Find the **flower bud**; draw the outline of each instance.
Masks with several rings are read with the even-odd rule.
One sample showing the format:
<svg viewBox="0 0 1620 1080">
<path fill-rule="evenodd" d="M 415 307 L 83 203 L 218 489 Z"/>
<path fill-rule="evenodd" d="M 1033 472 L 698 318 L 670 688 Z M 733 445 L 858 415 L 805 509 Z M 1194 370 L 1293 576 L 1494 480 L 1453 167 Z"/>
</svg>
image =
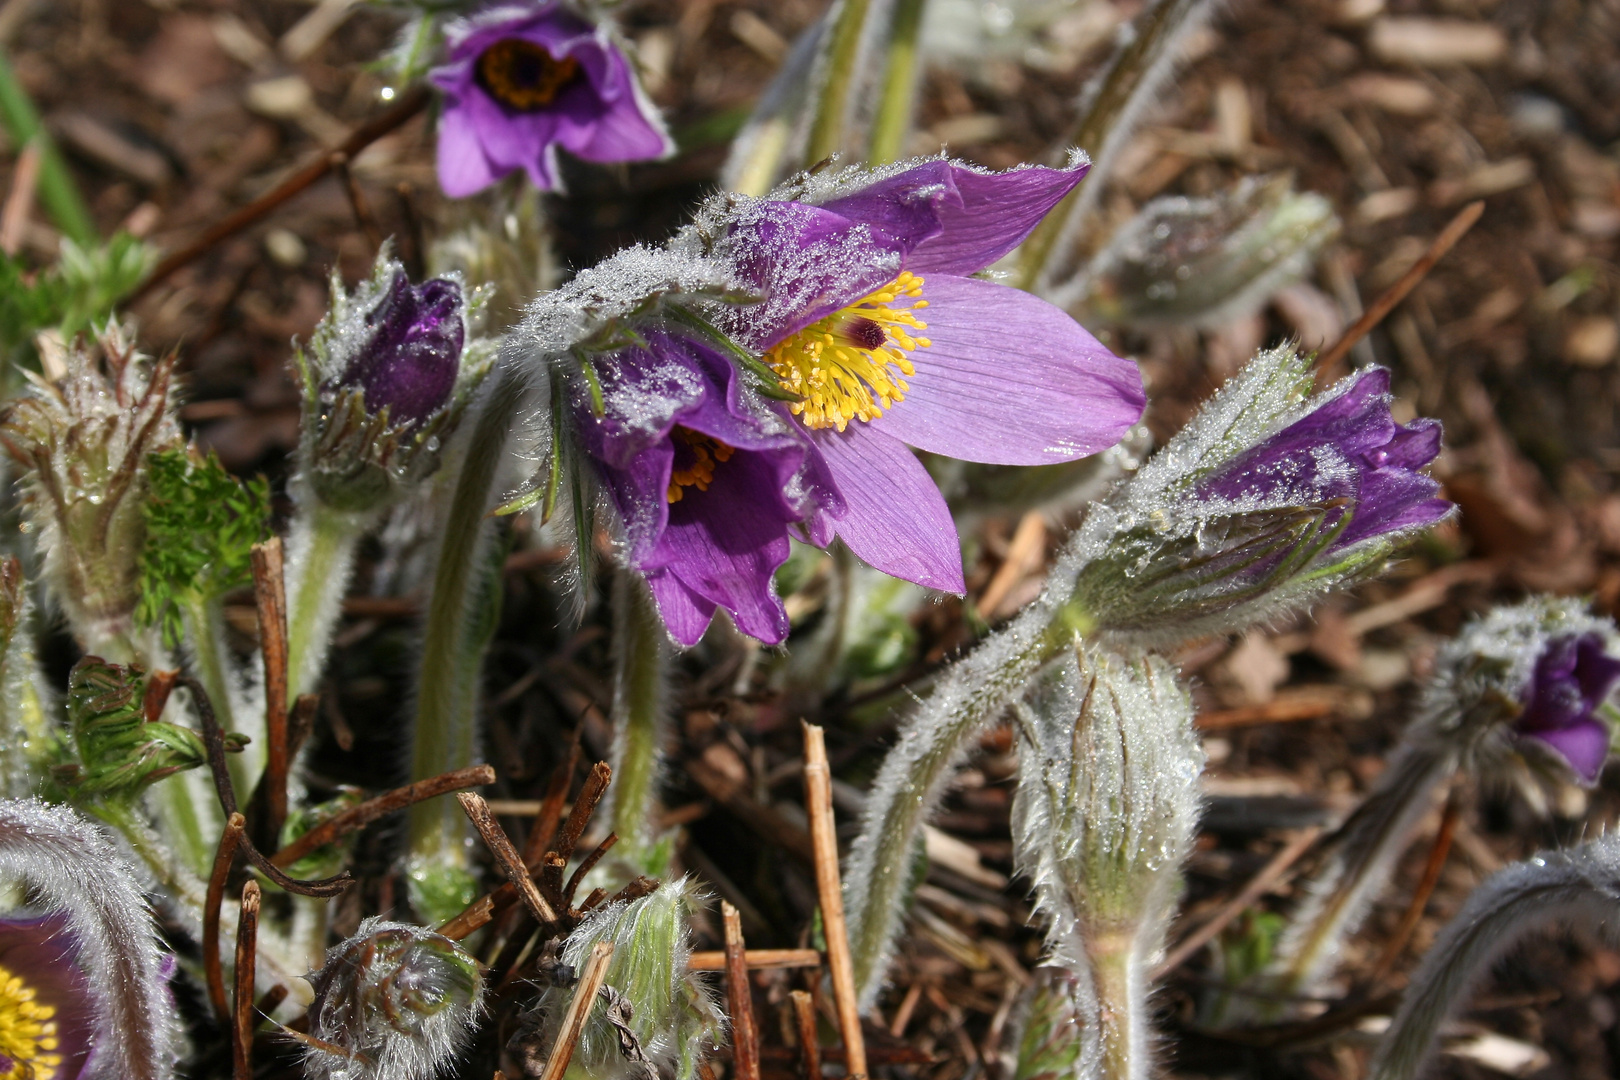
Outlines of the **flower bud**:
<svg viewBox="0 0 1620 1080">
<path fill-rule="evenodd" d="M 568 938 L 562 950 L 562 963 L 581 972 L 596 942 L 611 941 L 616 946 L 604 980 L 605 1004 L 593 1008 L 576 1047 L 572 1068 L 591 1080 L 606 1080 L 645 1075 L 649 1067 L 663 1075 L 672 1072 L 676 1080 L 692 1080 L 704 1054 L 717 1048 L 725 1022 L 709 990 L 686 969 L 691 950 L 690 916 L 702 899 L 688 877 L 641 898 L 596 909 Z M 534 1010 L 542 1030 L 541 1045 L 549 1047 L 556 1038 L 572 989 L 554 985 L 545 991 Z"/>
<path fill-rule="evenodd" d="M 0 429 L 7 450 L 24 468 L 29 494 L 24 513 L 28 526 L 38 532 L 45 559 L 46 581 L 83 649 L 120 660 L 133 659 L 138 652 L 132 640 L 132 616 L 139 597 L 138 561 L 146 536 L 143 509 L 148 490 L 146 464 L 149 454 L 182 447 L 181 435 L 169 399 L 176 353 L 152 362 L 136 352 L 116 325 L 110 325 L 99 340 L 101 358 L 76 348 L 65 355 L 66 375 L 51 383 L 30 373 L 31 392 L 14 404 Z"/>
<path fill-rule="evenodd" d="M 1085 274 L 1083 306 L 1102 321 L 1134 325 L 1218 325 L 1255 310 L 1274 293 L 1308 274 L 1316 253 L 1339 233 L 1339 224 L 1328 201 L 1315 193 L 1295 193 L 1288 175 L 1246 178 L 1233 188 L 1209 198 L 1167 197 L 1152 201 L 1127 223 L 1095 258 Z"/>
<path fill-rule="evenodd" d="M 329 951 L 323 968 L 310 978 L 316 990 L 309 1011 L 311 1036 L 346 1051 L 346 1056 L 311 1046 L 305 1058 L 304 1071 L 309 1080 L 431 1080 L 467 1045 L 481 1013 L 484 984 L 481 966 L 454 941 L 425 929 L 374 917 L 363 921 L 356 935 Z"/>
<path fill-rule="evenodd" d="M 1070 1077 L 1088 1077 L 1096 1074 L 1097 1058 L 1096 1032 L 1086 1022 L 1095 1015 L 1095 1003 L 1084 980 L 1061 968 L 1043 967 L 1034 970 L 1032 981 L 1021 996 L 1008 1041 L 1014 1062 L 1010 1080 L 1066 1080 Z"/>
<path fill-rule="evenodd" d="M 367 513 L 381 509 L 438 468 L 443 443 L 452 434 L 493 357 L 493 344 L 468 339 L 481 297 L 469 309 L 458 278 L 437 278 L 413 286 L 401 265 L 386 251 L 380 254 L 371 276 L 350 295 L 334 276 L 330 310 L 295 361 L 305 389 L 301 454 L 302 476 L 322 503 L 340 512 Z"/>
<path fill-rule="evenodd" d="M 1440 425 L 1427 419 L 1400 426 L 1390 417 L 1389 373 L 1375 368 L 1349 377 L 1320 395 L 1310 396 L 1309 361 L 1285 346 L 1261 353 L 1215 396 L 1183 430 L 1112 497 L 1092 509 L 1072 550 L 1080 566 L 1066 617 L 1082 631 L 1104 631 L 1119 640 L 1165 642 L 1231 630 L 1308 605 L 1315 597 L 1376 573 L 1402 540 L 1448 516 L 1453 505 L 1436 496 L 1440 485 L 1420 472 L 1440 451 Z"/>
</svg>

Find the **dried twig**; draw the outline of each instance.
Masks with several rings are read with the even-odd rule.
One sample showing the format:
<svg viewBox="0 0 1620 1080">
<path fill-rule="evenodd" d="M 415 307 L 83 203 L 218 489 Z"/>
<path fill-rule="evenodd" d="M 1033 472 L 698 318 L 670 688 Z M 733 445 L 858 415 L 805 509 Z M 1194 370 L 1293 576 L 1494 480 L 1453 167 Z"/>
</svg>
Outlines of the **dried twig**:
<svg viewBox="0 0 1620 1080">
<path fill-rule="evenodd" d="M 1389 289 L 1376 300 L 1343 334 L 1339 340 L 1318 356 L 1317 363 L 1317 385 L 1324 385 L 1338 376 L 1337 370 L 1351 349 L 1401 302 L 1478 220 L 1484 210 L 1484 201 L 1476 201 L 1463 208 L 1452 220 L 1411 268 Z"/>
<path fill-rule="evenodd" d="M 220 955 L 220 910 L 225 886 L 237 847 L 241 840 L 245 829 L 245 817 L 239 813 L 233 813 L 229 818 L 223 831 L 207 887 L 203 917 L 203 962 L 208 995 L 216 1016 L 221 1024 L 228 1022 L 230 1016 L 224 986 Z"/>
<path fill-rule="evenodd" d="M 192 243 L 162 260 L 124 303 L 131 306 L 176 271 L 200 257 L 220 242 L 260 221 L 286 202 L 327 175 L 332 169 L 332 153 L 323 151 L 316 159 L 271 191 L 208 229 Z M 391 107 L 355 129 L 336 150 L 352 160 L 372 143 L 403 125 L 429 104 L 433 95 L 426 86 L 419 85 L 405 92 Z"/>
<path fill-rule="evenodd" d="M 553 850 L 566 862 L 571 856 L 596 806 L 604 795 L 611 781 L 612 769 L 604 762 L 597 762 L 593 768 L 575 801 L 569 816 L 558 835 Z"/>
<path fill-rule="evenodd" d="M 233 1080 L 252 1080 L 251 1052 L 254 1026 L 254 988 L 256 969 L 256 934 L 262 893 L 257 882 L 250 879 L 243 887 L 237 932 L 234 1001 Z"/>
<path fill-rule="evenodd" d="M 374 821 L 405 809 L 416 803 L 464 788 L 492 784 L 495 779 L 495 771 L 490 765 L 478 765 L 449 772 L 390 791 L 353 807 L 313 828 L 274 854 L 271 861 L 278 866 L 288 866 L 321 847 L 335 842 L 348 833 L 364 827 Z"/>
<path fill-rule="evenodd" d="M 255 602 L 264 668 L 267 755 L 265 774 L 267 823 L 261 838 L 274 842 L 287 816 L 287 784 L 290 767 L 288 680 L 288 630 L 282 540 L 277 535 L 252 546 L 251 555 Z"/>
<path fill-rule="evenodd" d="M 515 888 L 533 916 L 542 927 L 555 925 L 558 921 L 557 914 L 530 878 L 528 871 L 506 833 L 494 819 L 483 799 L 474 793 L 461 792 L 456 797 L 503 872 Z"/>
<path fill-rule="evenodd" d="M 567 761 L 553 772 L 533 825 L 526 840 L 524 851 L 524 862 L 531 867 L 537 867 L 548 850 L 560 824 L 569 786 L 578 763 L 580 728 L 576 726 Z"/>
<path fill-rule="evenodd" d="M 817 1027 L 812 997 L 809 993 L 801 990 L 792 990 L 791 996 L 797 1027 L 804 1080 L 821 1080 L 821 1066 Z"/>
<path fill-rule="evenodd" d="M 867 1075 L 867 1064 L 843 904 L 831 788 L 831 778 L 822 728 L 805 722 L 803 726 L 805 753 L 804 778 L 819 897 L 828 952 L 828 961 L 842 1034 L 848 1059 L 847 1072 L 851 1080 Z"/>
<path fill-rule="evenodd" d="M 614 951 L 614 944 L 609 941 L 601 941 L 594 945 L 568 1004 L 556 1041 L 541 1073 L 540 1080 L 561 1080 L 570 1062 L 586 1021 L 603 982 Z"/>
<path fill-rule="evenodd" d="M 460 940 L 489 923 L 493 917 L 494 902 L 492 896 L 486 895 L 476 900 L 465 909 L 438 928 L 437 933 L 452 940 Z"/>
<path fill-rule="evenodd" d="M 751 949 L 745 951 L 745 963 L 750 970 L 759 970 L 817 967 L 822 963 L 822 954 L 815 949 Z M 691 971 L 718 971 L 726 969 L 726 953 L 722 951 L 703 951 L 691 953 L 688 967 Z"/>
<path fill-rule="evenodd" d="M 1178 967 L 1218 934 L 1278 882 L 1284 873 L 1310 848 L 1322 831 L 1321 826 L 1311 826 L 1301 831 L 1287 844 L 1251 879 L 1240 892 L 1205 923 L 1179 943 L 1151 975 L 1156 982 Z"/>
<path fill-rule="evenodd" d="M 752 995 L 745 955 L 745 947 L 739 910 L 722 900 L 721 907 L 724 925 L 726 971 L 726 985 L 731 1032 L 735 1080 L 760 1080 L 759 1042 L 752 1009 Z"/>
<path fill-rule="evenodd" d="M 617 833 L 610 833 L 576 868 L 563 889 L 563 900 L 572 907 L 574 896 L 578 887 L 588 873 L 617 842 L 618 838 Z"/>
</svg>

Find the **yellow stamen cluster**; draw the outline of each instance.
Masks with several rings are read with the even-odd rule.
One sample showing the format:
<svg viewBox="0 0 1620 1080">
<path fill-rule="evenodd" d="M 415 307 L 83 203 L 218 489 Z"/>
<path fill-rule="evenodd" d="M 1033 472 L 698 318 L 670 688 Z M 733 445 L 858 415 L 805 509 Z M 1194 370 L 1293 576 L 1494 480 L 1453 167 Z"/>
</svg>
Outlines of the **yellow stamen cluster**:
<svg viewBox="0 0 1620 1080">
<path fill-rule="evenodd" d="M 853 418 L 867 423 L 901 400 L 909 387 L 902 377 L 916 374 L 908 353 L 931 344 L 928 338 L 912 333 L 928 327 L 913 313 L 929 305 L 921 296 L 924 280 L 908 271 L 900 274 L 891 284 L 820 320 L 772 348 L 762 359 L 778 376 L 783 388 L 801 397 L 788 407 L 811 429 L 835 427 L 842 432 Z"/>
<path fill-rule="evenodd" d="M 57 1026 L 54 1020 L 55 1008 L 36 1002 L 36 991 L 5 967 L 0 966 L 0 1065 L 8 1066 L 0 1075 L 0 1080 L 55 1080 L 59 1076 L 62 1059 L 58 1052 Z"/>
<path fill-rule="evenodd" d="M 735 448 L 711 437 L 684 427 L 676 426 L 671 433 L 677 445 L 677 456 L 681 456 L 680 447 L 684 446 L 688 449 L 691 460 L 684 468 L 679 467 L 672 470 L 671 481 L 666 494 L 667 501 L 672 504 L 681 501 L 686 487 L 695 487 L 700 491 L 707 491 L 713 479 L 716 464 L 728 461 L 735 452 Z"/>
</svg>

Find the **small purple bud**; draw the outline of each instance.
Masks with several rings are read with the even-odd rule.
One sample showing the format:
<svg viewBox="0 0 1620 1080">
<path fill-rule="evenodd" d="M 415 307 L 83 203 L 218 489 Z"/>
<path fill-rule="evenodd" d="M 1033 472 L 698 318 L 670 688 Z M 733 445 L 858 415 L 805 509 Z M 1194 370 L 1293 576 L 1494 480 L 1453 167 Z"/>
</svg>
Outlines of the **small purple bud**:
<svg viewBox="0 0 1620 1080">
<path fill-rule="evenodd" d="M 1538 657 L 1525 694 L 1526 705 L 1513 727 L 1518 736 L 1539 740 L 1566 760 L 1572 769 L 1589 784 L 1596 781 L 1609 752 L 1611 735 L 1607 724 L 1593 716 L 1620 680 L 1620 660 L 1607 654 L 1603 638 L 1594 632 L 1552 638 Z"/>
<path fill-rule="evenodd" d="M 387 408 L 393 424 L 420 425 L 448 402 L 456 382 L 465 339 L 464 302 L 458 283 L 436 277 L 414 287 L 402 271 L 396 273 L 378 304 L 365 316 L 364 325 L 371 335 L 348 364 L 339 381 L 341 387 L 361 386 L 367 410 L 376 414 Z"/>
</svg>

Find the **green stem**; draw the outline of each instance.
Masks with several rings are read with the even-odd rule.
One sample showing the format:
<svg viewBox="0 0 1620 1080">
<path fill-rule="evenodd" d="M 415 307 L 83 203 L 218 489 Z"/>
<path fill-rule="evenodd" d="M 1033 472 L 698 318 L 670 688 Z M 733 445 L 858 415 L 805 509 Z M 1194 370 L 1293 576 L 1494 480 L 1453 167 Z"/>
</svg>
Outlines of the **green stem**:
<svg viewBox="0 0 1620 1080">
<path fill-rule="evenodd" d="M 1085 936 L 1096 1002 L 1100 1056 L 1097 1080 L 1147 1080 L 1152 1074 L 1147 1034 L 1146 989 L 1143 966 L 1137 956 L 1132 935 L 1128 933 L 1098 933 Z"/>
<path fill-rule="evenodd" d="M 918 42 L 927 0 L 896 0 L 889 39 L 888 60 L 883 86 L 873 125 L 868 163 L 875 166 L 894 161 L 903 155 L 906 140 L 913 123 L 917 88 Z"/>
<path fill-rule="evenodd" d="M 490 532 L 489 512 L 498 468 L 521 397 L 521 379 L 511 368 L 501 368 L 469 439 L 449 503 L 428 606 L 417 684 L 411 779 L 415 781 L 473 764 L 478 752 L 477 693 L 483 653 L 493 629 L 489 592 L 499 599 L 499 576 L 491 583 L 482 553 Z M 454 801 L 439 798 L 414 805 L 409 813 L 409 872 L 419 915 L 423 907 L 448 908 L 472 886 L 467 822 Z M 476 613 L 473 609 L 481 590 L 487 602 Z"/>
<path fill-rule="evenodd" d="M 20 147 L 32 141 L 38 146 L 40 155 L 37 190 L 40 199 L 62 233 L 80 245 L 87 246 L 97 243 L 98 235 L 91 217 L 57 149 L 42 125 L 38 113 L 29 97 L 18 81 L 8 60 L 0 53 L 0 119 L 15 146 Z"/>
<path fill-rule="evenodd" d="M 263 768 L 265 753 L 265 735 L 263 717 L 250 709 L 238 708 L 243 704 L 224 638 L 225 629 L 223 607 L 217 598 L 205 600 L 199 598 L 187 605 L 185 613 L 192 646 L 192 663 L 196 676 L 207 693 L 222 730 L 240 732 L 250 740 L 240 753 L 228 755 L 228 763 L 234 784 L 241 793 L 252 791 Z"/>
<path fill-rule="evenodd" d="M 867 0 L 840 0 L 840 6 L 829 37 L 822 70 L 820 74 L 818 99 L 807 146 L 806 165 L 814 164 L 841 150 L 850 92 L 854 79 L 854 70 L 869 4 Z"/>
<path fill-rule="evenodd" d="M 136 854 L 151 871 L 156 881 L 180 906 L 195 929 L 200 929 L 202 912 L 206 902 L 206 890 L 202 880 L 184 861 L 176 862 L 175 855 L 145 822 L 134 808 L 103 803 L 85 808 L 122 833 Z"/>
<path fill-rule="evenodd" d="M 288 607 L 288 702 L 294 702 L 317 683 L 326 662 L 333 630 L 338 620 L 357 545 L 369 522 L 365 517 L 333 510 L 308 493 L 304 511 L 295 518 L 290 533 L 287 564 L 291 577 L 286 587 Z"/>
<path fill-rule="evenodd" d="M 671 655 L 669 640 L 646 584 L 630 571 L 620 571 L 614 582 L 615 681 L 613 706 L 614 738 L 611 760 L 613 781 L 608 793 L 612 803 L 609 819 L 630 860 L 643 862 L 657 838 L 653 824 L 664 745 L 668 735 L 667 671 Z"/>
<path fill-rule="evenodd" d="M 1207 7 L 1207 0 L 1158 0 L 1137 18 L 1132 34 L 1113 56 L 1088 93 L 1085 108 L 1065 144 L 1088 151 L 1105 167 L 1128 134 L 1133 117 L 1145 104 L 1166 71 L 1169 51 L 1193 17 Z M 1066 255 L 1081 218 L 1100 192 L 1102 177 L 1099 173 L 1069 193 L 1038 225 L 1019 249 L 1013 285 L 1032 291 L 1054 276 L 1055 264 Z"/>
</svg>

